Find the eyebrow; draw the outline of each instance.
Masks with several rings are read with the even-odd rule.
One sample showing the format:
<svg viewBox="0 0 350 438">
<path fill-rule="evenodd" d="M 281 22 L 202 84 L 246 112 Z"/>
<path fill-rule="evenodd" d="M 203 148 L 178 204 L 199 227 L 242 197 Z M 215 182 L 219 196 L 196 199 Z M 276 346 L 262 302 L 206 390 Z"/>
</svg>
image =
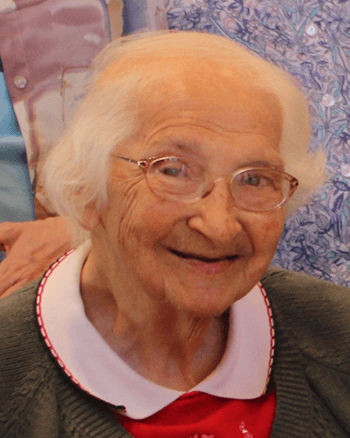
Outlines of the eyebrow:
<svg viewBox="0 0 350 438">
<path fill-rule="evenodd" d="M 258 160 L 256 161 L 249 161 L 245 163 L 244 163 L 239 167 L 262 167 L 271 168 L 282 171 L 284 170 L 284 167 L 282 163 L 278 163 L 274 161 Z"/>
<path fill-rule="evenodd" d="M 200 143 L 193 141 L 188 142 L 176 141 L 171 140 L 162 144 L 163 143 L 157 144 L 156 145 L 157 149 L 169 149 L 169 153 L 173 153 L 175 154 L 178 152 L 187 153 L 191 153 L 198 157 L 202 156 L 201 152 Z"/>
<path fill-rule="evenodd" d="M 169 147 L 177 149 L 181 151 L 185 151 L 195 152 L 200 151 L 201 147 L 200 143 L 193 141 L 188 142 L 188 140 L 186 143 L 177 141 L 178 142 L 170 142 L 165 146 L 168 147 Z"/>
</svg>

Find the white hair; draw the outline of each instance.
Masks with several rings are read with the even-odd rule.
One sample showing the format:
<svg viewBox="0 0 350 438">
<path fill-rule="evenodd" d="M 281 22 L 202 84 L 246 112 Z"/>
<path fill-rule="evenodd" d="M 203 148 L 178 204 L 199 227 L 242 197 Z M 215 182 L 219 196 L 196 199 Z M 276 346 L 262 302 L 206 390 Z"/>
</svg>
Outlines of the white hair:
<svg viewBox="0 0 350 438">
<path fill-rule="evenodd" d="M 206 65 L 232 72 L 232 79 L 253 87 L 258 87 L 278 99 L 282 110 L 283 124 L 280 149 L 286 171 L 299 179 L 299 188 L 287 205 L 290 210 L 302 205 L 324 182 L 325 155 L 321 148 L 316 154 L 308 151 L 310 132 L 307 102 L 289 75 L 270 63 L 254 55 L 239 45 L 223 37 L 210 34 L 193 32 L 158 32 L 117 39 L 108 45 L 94 61 L 91 79 L 86 97 L 77 110 L 70 125 L 59 142 L 49 155 L 43 170 L 45 191 L 56 212 L 68 221 L 77 245 L 88 239 L 90 233 L 84 230 L 78 221 L 85 206 L 93 203 L 98 211 L 107 201 L 107 182 L 109 171 L 110 155 L 117 145 L 131 137 L 139 129 L 141 122 L 140 96 L 145 99 L 163 86 L 169 86 L 169 76 L 165 76 L 161 69 L 152 68 L 162 59 L 175 63 L 179 58 L 194 61 L 204 59 Z"/>
</svg>

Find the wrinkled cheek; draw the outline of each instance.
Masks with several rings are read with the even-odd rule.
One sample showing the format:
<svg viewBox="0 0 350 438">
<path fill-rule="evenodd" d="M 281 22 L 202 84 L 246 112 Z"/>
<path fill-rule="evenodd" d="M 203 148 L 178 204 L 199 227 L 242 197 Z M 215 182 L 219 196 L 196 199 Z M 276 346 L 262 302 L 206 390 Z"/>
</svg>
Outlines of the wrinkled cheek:
<svg viewBox="0 0 350 438">
<path fill-rule="evenodd" d="M 133 219 L 133 210 L 135 207 L 136 202 L 129 202 L 131 203 L 120 212 L 120 218 L 117 231 L 118 246 L 122 248 L 126 247 L 129 244 L 134 240 L 139 242 L 140 231 L 139 233 L 137 225 Z"/>
<path fill-rule="evenodd" d="M 254 249 L 254 260 L 257 264 L 259 258 L 259 267 L 268 266 L 272 260 L 282 234 L 285 214 L 283 210 L 282 211 L 278 211 L 260 215 L 255 218 L 255 220 L 250 222 L 248 234 L 250 235 Z"/>
<path fill-rule="evenodd" d="M 162 263 L 157 252 L 158 248 L 157 244 L 160 231 L 154 220 L 152 226 L 148 224 L 153 221 L 143 216 L 142 212 L 133 210 L 133 204 L 131 203 L 128 209 L 123 212 L 118 229 L 118 239 L 119 255 L 126 270 L 141 287 L 150 294 L 162 299 L 164 288 L 164 272 Z"/>
<path fill-rule="evenodd" d="M 139 205 L 140 201 L 145 198 L 144 190 L 142 186 L 143 180 L 139 178 L 132 180 L 125 179 L 122 183 L 115 178 L 111 180 L 112 184 L 115 188 L 109 192 L 108 196 L 110 201 L 104 216 L 106 218 L 107 234 L 113 237 L 114 242 L 121 248 L 126 246 L 137 234 L 139 226 L 137 219 Z"/>
<path fill-rule="evenodd" d="M 117 244 L 121 253 L 125 258 L 125 262 L 129 263 L 131 268 L 146 263 L 151 264 L 156 257 L 155 251 L 157 247 L 157 243 L 162 238 L 164 231 L 162 226 L 164 222 L 164 214 L 160 214 L 155 212 L 151 203 L 145 203 L 143 209 L 139 202 L 140 196 L 127 198 L 127 201 L 120 212 L 120 217 L 117 232 Z"/>
<path fill-rule="evenodd" d="M 162 201 L 153 202 L 152 196 L 148 196 L 142 191 L 141 193 L 128 199 L 126 204 L 121 212 L 118 230 L 118 241 L 120 245 L 127 245 L 130 240 L 135 240 L 139 246 L 150 249 L 155 247 L 158 241 L 162 240 L 167 233 L 171 220 L 169 220 L 171 213 L 163 208 Z"/>
<path fill-rule="evenodd" d="M 270 256 L 273 257 L 281 237 L 283 231 L 284 217 L 282 214 L 278 220 L 272 221 L 266 224 L 262 229 L 261 238 L 261 242 L 262 250 L 270 253 Z"/>
</svg>

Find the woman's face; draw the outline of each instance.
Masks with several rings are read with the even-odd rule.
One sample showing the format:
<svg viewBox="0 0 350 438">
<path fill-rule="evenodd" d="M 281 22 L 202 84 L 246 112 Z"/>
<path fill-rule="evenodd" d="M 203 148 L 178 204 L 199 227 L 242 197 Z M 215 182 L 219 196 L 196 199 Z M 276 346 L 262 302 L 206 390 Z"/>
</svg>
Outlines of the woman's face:
<svg viewBox="0 0 350 438">
<path fill-rule="evenodd" d="M 99 225 L 93 232 L 93 247 L 98 248 L 99 267 L 120 292 L 134 294 L 159 303 L 164 302 L 179 310 L 203 317 L 221 314 L 235 301 L 243 297 L 258 282 L 269 266 L 281 235 L 285 214 L 284 209 L 262 213 L 246 211 L 237 204 L 231 194 L 229 184 L 222 180 L 217 182 L 210 194 L 197 202 L 189 204 L 161 199 L 150 191 L 141 170 L 134 164 L 112 157 L 109 184 L 109 205 L 98 214 Z M 154 98 L 142 103 L 145 116 L 142 129 L 130 142 L 118 146 L 114 153 L 134 159 L 174 155 L 194 159 L 216 173 L 229 174 L 243 167 L 256 166 L 283 166 L 279 150 L 282 120 L 280 108 L 275 100 L 262 92 L 232 86 L 231 82 L 217 87 L 203 80 L 201 84 L 189 82 L 186 96 L 169 102 L 165 94 L 155 94 Z"/>
</svg>

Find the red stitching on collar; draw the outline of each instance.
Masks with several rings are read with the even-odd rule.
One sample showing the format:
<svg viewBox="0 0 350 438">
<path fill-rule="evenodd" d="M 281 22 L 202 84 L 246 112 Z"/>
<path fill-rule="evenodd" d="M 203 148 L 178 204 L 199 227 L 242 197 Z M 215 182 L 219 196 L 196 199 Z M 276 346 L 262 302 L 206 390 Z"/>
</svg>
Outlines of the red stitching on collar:
<svg viewBox="0 0 350 438">
<path fill-rule="evenodd" d="M 267 309 L 269 318 L 270 328 L 270 340 L 271 338 L 270 350 L 269 369 L 267 377 L 266 385 L 264 391 L 265 394 L 269 383 L 272 370 L 272 366 L 274 357 L 275 345 L 275 334 L 273 316 L 272 311 L 269 300 L 265 291 L 263 287 L 259 282 L 258 285 L 263 296 Z"/>
<path fill-rule="evenodd" d="M 69 378 L 78 386 L 83 390 L 89 394 L 95 396 L 84 387 L 72 374 L 65 365 L 61 359 L 59 355 L 54 348 L 50 340 L 46 330 L 42 316 L 42 311 L 41 307 L 42 301 L 42 295 L 47 282 L 54 269 L 60 264 L 71 254 L 75 251 L 75 249 L 71 250 L 56 261 L 49 269 L 40 283 L 38 290 L 38 293 L 36 301 L 36 308 L 37 318 L 41 333 L 43 337 L 45 342 L 54 358 L 55 358 L 58 364 Z"/>
</svg>

